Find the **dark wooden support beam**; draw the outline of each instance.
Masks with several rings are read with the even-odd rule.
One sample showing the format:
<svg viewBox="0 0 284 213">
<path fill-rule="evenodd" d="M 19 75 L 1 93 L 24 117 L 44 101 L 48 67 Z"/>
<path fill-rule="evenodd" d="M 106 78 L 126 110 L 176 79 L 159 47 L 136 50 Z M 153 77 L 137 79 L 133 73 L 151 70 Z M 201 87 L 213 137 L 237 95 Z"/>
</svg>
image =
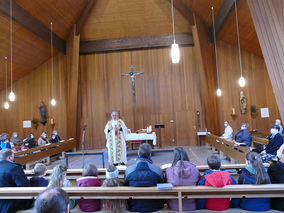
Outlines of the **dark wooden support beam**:
<svg viewBox="0 0 284 213">
<path fill-rule="evenodd" d="M 163 35 L 158 35 L 139 37 L 120 38 L 114 39 L 99 40 L 89 41 L 84 41 L 80 43 L 80 54 L 87 54 L 99 52 L 117 51 L 122 50 L 141 49 L 146 48 L 169 47 L 173 41 L 172 34 L 161 34 Z M 193 46 L 194 44 L 192 35 L 191 31 L 187 33 L 180 33 L 176 34 L 176 40 L 179 45 L 184 46 Z"/>
<path fill-rule="evenodd" d="M 86 21 L 90 15 L 92 10 L 93 9 L 96 2 L 96 0 L 87 0 L 86 4 L 79 17 L 76 23 L 76 35 L 79 35 L 81 32 Z"/>
<path fill-rule="evenodd" d="M 193 11 L 185 5 L 182 1 L 183 0 L 174 0 L 173 3 L 174 8 L 176 8 L 181 14 L 182 15 L 186 18 L 191 25 L 194 25 Z M 171 4 L 171 0 L 167 0 L 170 2 Z"/>
<path fill-rule="evenodd" d="M 219 32 L 222 28 L 226 21 L 232 10 L 234 10 L 234 2 L 235 0 L 225 0 L 220 9 L 215 19 L 215 26 L 216 36 L 217 36 Z M 214 42 L 214 37 L 213 24 L 212 24 L 209 30 L 209 38 L 210 42 Z M 236 1 L 237 4 L 239 0 L 236 0 Z"/>
<path fill-rule="evenodd" d="M 13 20 L 43 40 L 49 43 L 50 43 L 50 29 L 48 28 L 43 24 L 26 11 L 14 1 L 13 2 Z M 66 42 L 54 33 L 53 34 L 53 39 L 54 47 L 60 51 L 65 53 L 66 49 Z M 0 3 L 0 13 L 1 13 L 9 17 L 10 15 L 10 1 L 8 0 L 1 0 Z"/>
</svg>

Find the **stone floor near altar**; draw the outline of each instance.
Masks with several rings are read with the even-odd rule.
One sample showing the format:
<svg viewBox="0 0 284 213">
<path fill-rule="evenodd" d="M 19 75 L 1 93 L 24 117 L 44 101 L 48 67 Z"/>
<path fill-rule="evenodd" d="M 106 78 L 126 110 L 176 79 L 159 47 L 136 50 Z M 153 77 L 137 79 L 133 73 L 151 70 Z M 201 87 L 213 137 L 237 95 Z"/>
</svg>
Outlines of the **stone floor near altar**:
<svg viewBox="0 0 284 213">
<path fill-rule="evenodd" d="M 208 156 L 213 154 L 212 150 L 209 149 L 205 146 L 187 146 L 185 147 L 184 147 L 188 154 L 189 158 L 191 162 L 197 165 L 207 165 L 206 160 Z M 154 164 L 160 166 L 164 164 L 172 163 L 173 159 L 173 152 L 169 152 L 171 153 L 155 153 L 152 155 L 152 159 Z M 82 156 L 73 156 L 69 157 L 69 169 L 77 169 L 82 168 Z M 102 165 L 101 156 L 85 156 L 85 165 L 91 163 L 95 164 L 98 168 L 102 168 Z M 127 157 L 128 159 L 127 166 L 134 164 L 138 156 L 137 153 L 138 150 L 134 150 L 128 149 L 127 152 Z M 51 165 L 48 166 L 49 169 L 51 169 L 56 165 L 60 163 L 65 163 L 65 159 L 61 160 L 53 161 Z M 104 150 L 105 166 L 108 166 L 107 151 L 105 148 Z M 222 160 L 222 164 L 229 164 L 231 163 L 227 160 Z M 167 148 L 171 148 L 169 147 L 164 147 Z"/>
</svg>

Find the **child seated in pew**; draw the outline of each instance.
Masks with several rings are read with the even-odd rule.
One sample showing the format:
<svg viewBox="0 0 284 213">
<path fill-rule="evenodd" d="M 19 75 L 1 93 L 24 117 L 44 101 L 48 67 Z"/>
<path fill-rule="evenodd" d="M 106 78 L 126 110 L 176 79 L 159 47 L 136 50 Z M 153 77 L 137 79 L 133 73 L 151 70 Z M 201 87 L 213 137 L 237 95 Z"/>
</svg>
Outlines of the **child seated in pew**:
<svg viewBox="0 0 284 213">
<path fill-rule="evenodd" d="M 70 187 L 71 185 L 71 183 L 68 179 L 67 181 L 66 175 L 67 169 L 65 165 L 63 164 L 59 164 L 53 168 L 53 172 L 50 178 L 50 180 L 48 186 L 49 187 Z M 77 201 L 72 199 L 70 199 L 69 202 L 69 208 L 70 210 L 74 208 L 77 204 Z"/>
<path fill-rule="evenodd" d="M 270 178 L 263 165 L 262 160 L 260 155 L 254 152 L 251 152 L 246 154 L 246 168 L 245 168 L 240 171 L 240 175 L 238 179 L 238 184 L 269 184 L 270 182 Z M 232 207 L 236 208 L 239 207 L 245 210 L 251 211 L 255 211 L 259 212 L 264 211 L 268 211 L 270 208 L 270 198 L 243 198 L 239 199 L 233 199 L 238 202 L 232 202 Z"/>
<path fill-rule="evenodd" d="M 199 185 L 211 186 L 216 187 L 224 187 L 225 185 L 229 185 L 236 184 L 236 182 L 234 178 L 230 175 L 228 171 L 226 171 L 220 170 L 221 166 L 221 162 L 220 157 L 216 155 L 212 155 L 207 158 L 207 163 L 210 169 L 205 171 L 198 184 Z M 230 199 L 228 198 L 210 198 L 206 199 L 198 199 L 197 202 L 198 209 L 204 209 L 204 208 L 215 211 L 222 211 L 228 209 L 230 205 Z"/>
<path fill-rule="evenodd" d="M 97 176 L 98 176 L 98 172 L 97 167 L 93 164 L 88 164 L 83 170 L 82 175 L 83 177 L 77 179 L 77 186 L 80 187 L 90 187 L 101 186 L 101 183 Z M 100 200 L 92 199 L 85 199 L 81 198 L 78 204 L 80 208 L 83 212 L 90 212 L 99 211 L 100 209 Z"/>
<path fill-rule="evenodd" d="M 102 186 L 105 187 L 114 187 L 123 186 L 124 184 L 118 177 L 119 171 L 118 173 L 118 169 L 115 166 L 111 165 L 107 167 L 106 174 L 106 178 L 104 181 Z M 113 199 L 109 200 L 103 200 L 102 203 L 104 211 L 114 213 L 126 212 L 127 208 L 127 202 L 126 200 L 122 200 Z"/>
<path fill-rule="evenodd" d="M 34 174 L 34 178 L 33 176 L 30 180 L 30 183 L 32 187 L 44 187 L 48 186 L 48 180 L 47 180 L 43 177 L 46 175 L 47 169 L 46 165 L 45 165 L 41 163 L 37 163 L 34 168 L 33 170 Z"/>
<path fill-rule="evenodd" d="M 198 170 L 196 167 L 196 165 L 190 162 L 188 156 L 186 152 L 182 147 L 179 147 L 174 149 L 174 159 L 172 165 L 166 171 L 166 178 L 168 183 L 170 183 L 175 186 L 194 186 L 197 184 L 200 175 Z M 195 199 L 183 199 L 182 204 L 183 210 L 186 211 L 192 211 L 196 209 L 196 203 Z M 167 202 L 170 209 L 176 211 L 178 211 L 178 200 L 168 200 Z"/>
</svg>

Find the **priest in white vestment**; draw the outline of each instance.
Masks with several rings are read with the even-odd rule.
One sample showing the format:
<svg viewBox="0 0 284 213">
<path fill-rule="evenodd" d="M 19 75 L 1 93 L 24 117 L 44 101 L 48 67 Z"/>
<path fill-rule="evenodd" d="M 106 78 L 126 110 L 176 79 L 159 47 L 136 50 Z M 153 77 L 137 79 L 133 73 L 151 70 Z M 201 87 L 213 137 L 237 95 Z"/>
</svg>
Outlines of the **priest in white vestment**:
<svg viewBox="0 0 284 213">
<path fill-rule="evenodd" d="M 105 129 L 104 131 L 106 136 L 107 142 L 106 146 L 108 150 L 108 158 L 109 164 L 117 166 L 118 164 L 125 165 L 127 162 L 126 140 L 127 132 L 127 128 L 124 122 L 120 119 L 119 118 L 119 112 L 117 111 L 112 111 L 111 116 L 112 119 L 106 124 Z"/>
<path fill-rule="evenodd" d="M 225 121 L 224 124 L 225 127 L 224 134 L 220 137 L 225 139 L 227 140 L 230 140 L 231 142 L 233 135 L 233 130 L 229 124 L 228 121 Z"/>
</svg>

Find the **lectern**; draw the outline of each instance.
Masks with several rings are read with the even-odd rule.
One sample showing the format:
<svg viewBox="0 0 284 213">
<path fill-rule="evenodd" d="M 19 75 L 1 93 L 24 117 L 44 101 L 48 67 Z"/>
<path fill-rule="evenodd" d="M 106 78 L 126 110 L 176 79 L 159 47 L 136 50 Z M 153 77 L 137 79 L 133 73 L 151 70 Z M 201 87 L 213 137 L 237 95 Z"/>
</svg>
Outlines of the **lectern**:
<svg viewBox="0 0 284 213">
<path fill-rule="evenodd" d="M 161 129 L 166 127 L 165 126 L 164 124 L 155 124 L 154 126 L 156 130 L 158 138 L 157 136 L 157 143 L 159 148 L 162 148 L 161 132 Z"/>
</svg>

